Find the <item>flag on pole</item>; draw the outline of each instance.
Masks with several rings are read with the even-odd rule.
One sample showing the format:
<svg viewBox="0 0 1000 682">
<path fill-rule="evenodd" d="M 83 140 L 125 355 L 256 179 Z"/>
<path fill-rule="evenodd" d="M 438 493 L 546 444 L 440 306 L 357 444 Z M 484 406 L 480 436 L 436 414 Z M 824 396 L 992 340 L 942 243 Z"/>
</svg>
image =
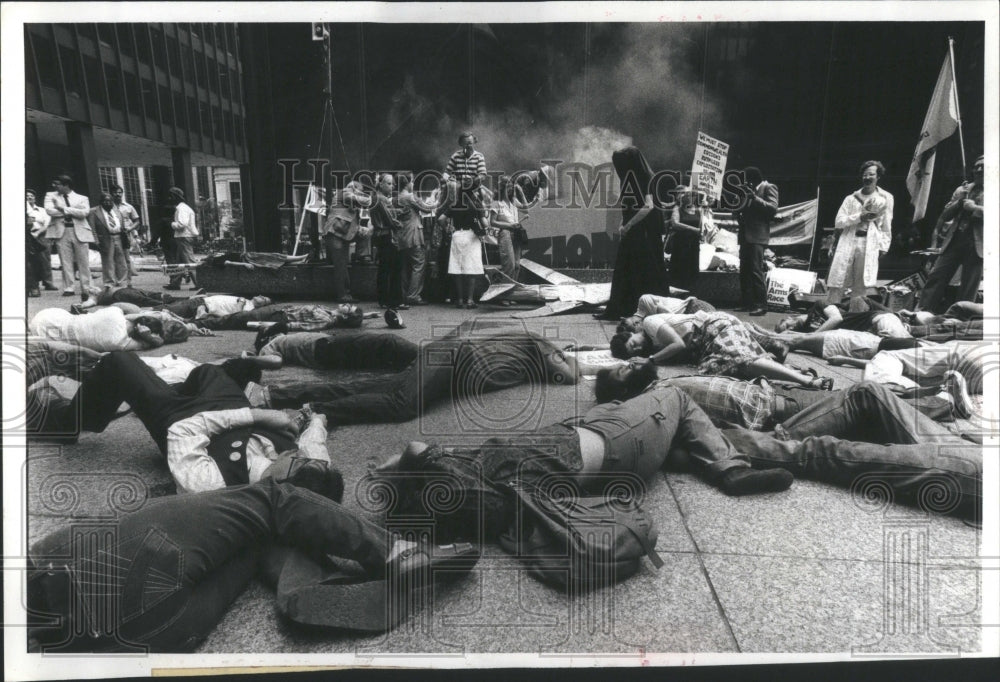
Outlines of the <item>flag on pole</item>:
<svg viewBox="0 0 1000 682">
<path fill-rule="evenodd" d="M 303 208 L 304 211 L 323 214 L 325 213 L 325 188 L 319 187 L 310 183 Z"/>
<path fill-rule="evenodd" d="M 913 157 L 907 178 L 907 188 L 911 196 L 911 203 L 914 207 L 913 222 L 920 219 L 925 215 L 933 171 L 937 144 L 956 132 L 959 122 L 957 95 L 949 51 L 946 56 L 933 93 L 932 98 Z"/>
</svg>

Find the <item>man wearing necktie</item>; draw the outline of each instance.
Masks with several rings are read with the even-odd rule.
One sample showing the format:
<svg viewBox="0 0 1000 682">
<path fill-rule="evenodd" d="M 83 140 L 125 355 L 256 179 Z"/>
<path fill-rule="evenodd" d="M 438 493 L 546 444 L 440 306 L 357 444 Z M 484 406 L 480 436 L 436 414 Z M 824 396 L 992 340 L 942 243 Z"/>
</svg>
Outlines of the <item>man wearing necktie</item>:
<svg viewBox="0 0 1000 682">
<path fill-rule="evenodd" d="M 89 265 L 89 245 L 96 241 L 92 228 L 89 222 L 90 205 L 88 197 L 73 192 L 73 179 L 66 175 L 60 175 L 53 180 L 53 191 L 47 193 L 44 200 L 45 211 L 52 218 L 45 236 L 57 244 L 65 296 L 73 296 L 75 282 L 74 269 L 79 272 L 81 298 L 86 301 L 91 284 L 91 275 Z"/>
<path fill-rule="evenodd" d="M 105 287 L 122 285 L 131 287 L 131 277 L 126 253 L 124 249 L 121 237 L 123 226 L 123 219 L 114 203 L 110 193 L 102 192 L 99 206 L 93 209 L 88 219 L 97 237 L 101 255 L 103 283 Z"/>
</svg>

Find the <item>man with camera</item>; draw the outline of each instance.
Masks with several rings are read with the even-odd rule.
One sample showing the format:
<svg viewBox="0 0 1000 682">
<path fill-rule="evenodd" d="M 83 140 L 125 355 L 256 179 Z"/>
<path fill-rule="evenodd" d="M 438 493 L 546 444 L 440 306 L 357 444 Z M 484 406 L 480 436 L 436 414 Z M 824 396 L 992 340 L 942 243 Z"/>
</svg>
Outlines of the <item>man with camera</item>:
<svg viewBox="0 0 1000 682">
<path fill-rule="evenodd" d="M 748 311 L 753 316 L 761 316 L 767 312 L 765 277 L 764 252 L 769 242 L 770 224 L 778 210 L 779 192 L 777 186 L 764 180 L 758 168 L 751 166 L 744 170 L 744 182 L 742 188 L 746 196 L 745 204 L 736 214 L 739 227 L 738 238 L 740 249 L 740 282 L 743 300 L 737 311 Z"/>
</svg>

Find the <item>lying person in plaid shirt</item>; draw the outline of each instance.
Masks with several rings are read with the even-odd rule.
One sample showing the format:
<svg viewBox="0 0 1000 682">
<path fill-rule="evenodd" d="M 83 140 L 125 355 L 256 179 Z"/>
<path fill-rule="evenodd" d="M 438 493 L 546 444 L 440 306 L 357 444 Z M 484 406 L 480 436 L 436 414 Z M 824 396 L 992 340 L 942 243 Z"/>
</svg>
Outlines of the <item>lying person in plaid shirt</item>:
<svg viewBox="0 0 1000 682">
<path fill-rule="evenodd" d="M 719 428 L 724 439 L 749 459 L 754 468 L 783 468 L 799 476 L 852 487 L 860 476 L 874 476 L 892 490 L 892 500 L 929 505 L 925 496 L 933 489 L 947 490 L 943 504 L 927 511 L 958 514 L 976 519 L 981 517 L 982 448 L 912 409 L 885 386 L 872 382 L 861 382 L 846 390 L 828 392 L 771 387 L 720 377 L 680 377 L 656 381 L 655 366 L 644 360 L 618 369 L 600 369 L 595 386 L 597 400 L 626 405 L 637 397 L 681 389 Z M 688 453 L 671 451 L 667 461 L 683 461 Z"/>
</svg>

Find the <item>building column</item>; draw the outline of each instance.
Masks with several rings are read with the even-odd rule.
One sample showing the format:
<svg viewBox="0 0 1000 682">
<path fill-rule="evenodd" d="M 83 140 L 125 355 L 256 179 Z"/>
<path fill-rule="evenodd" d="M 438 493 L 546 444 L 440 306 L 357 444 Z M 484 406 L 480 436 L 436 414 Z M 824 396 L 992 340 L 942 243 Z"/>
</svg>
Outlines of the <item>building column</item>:
<svg viewBox="0 0 1000 682">
<path fill-rule="evenodd" d="M 173 214 L 173 209 L 169 207 L 168 196 L 168 191 L 171 186 L 170 179 L 171 169 L 164 165 L 154 165 L 150 167 L 149 178 L 151 185 L 152 201 L 149 207 L 148 222 L 152 233 L 159 229 L 164 219 L 172 220 Z"/>
<path fill-rule="evenodd" d="M 49 189 L 49 181 L 48 172 L 44 165 L 44 157 L 42 153 L 36 123 L 26 123 L 25 150 L 25 176 L 27 187 L 35 190 L 38 204 L 42 204 L 44 196 Z"/>
<path fill-rule="evenodd" d="M 189 148 L 173 147 L 171 151 L 174 185 L 183 191 L 186 199 L 186 203 L 193 206 L 197 198 L 194 194 L 194 190 L 192 178 L 191 154 Z"/>
<path fill-rule="evenodd" d="M 89 197 L 92 205 L 96 205 L 100 196 L 101 189 L 96 149 L 93 132 L 93 127 L 89 124 L 72 121 L 65 124 L 68 142 L 68 165 L 74 181 L 74 191 L 78 193 Z"/>
</svg>

